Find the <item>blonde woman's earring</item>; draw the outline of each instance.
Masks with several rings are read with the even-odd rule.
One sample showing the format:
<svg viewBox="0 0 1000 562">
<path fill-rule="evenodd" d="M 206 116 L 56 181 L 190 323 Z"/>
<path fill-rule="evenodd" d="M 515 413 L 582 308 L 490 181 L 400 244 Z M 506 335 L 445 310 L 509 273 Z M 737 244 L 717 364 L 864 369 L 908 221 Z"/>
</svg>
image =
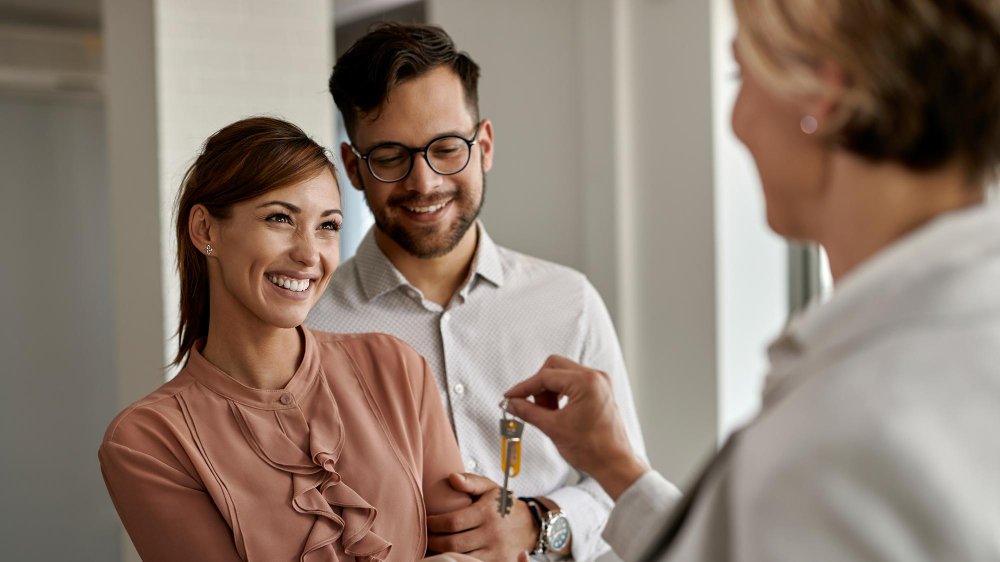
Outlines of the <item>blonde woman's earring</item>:
<svg viewBox="0 0 1000 562">
<path fill-rule="evenodd" d="M 206 244 L 205 248 L 204 249 L 205 254 L 209 256 L 213 253 L 214 249 L 211 244 Z"/>
<path fill-rule="evenodd" d="M 800 128 L 803 133 L 807 135 L 811 135 L 815 133 L 818 129 L 818 122 L 816 118 L 810 115 L 806 115 L 801 119 L 800 124 Z"/>
</svg>

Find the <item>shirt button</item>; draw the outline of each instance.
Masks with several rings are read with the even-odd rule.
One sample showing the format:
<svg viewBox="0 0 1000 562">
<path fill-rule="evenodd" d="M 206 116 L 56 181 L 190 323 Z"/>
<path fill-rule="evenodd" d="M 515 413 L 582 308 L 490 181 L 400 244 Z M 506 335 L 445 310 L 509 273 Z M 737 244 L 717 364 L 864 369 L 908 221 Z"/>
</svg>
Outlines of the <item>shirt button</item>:
<svg viewBox="0 0 1000 562">
<path fill-rule="evenodd" d="M 478 464 L 476 460 L 471 458 L 468 458 L 465 463 L 465 467 L 467 472 L 471 472 L 475 470 L 478 466 Z"/>
<path fill-rule="evenodd" d="M 453 390 L 456 395 L 463 395 L 465 391 L 465 388 L 463 384 L 459 383 L 455 385 L 454 384 Z"/>
<path fill-rule="evenodd" d="M 286 406 L 292 403 L 293 402 L 293 398 L 291 394 L 289 393 L 285 393 L 280 396 L 279 401 L 282 405 L 286 405 Z"/>
</svg>

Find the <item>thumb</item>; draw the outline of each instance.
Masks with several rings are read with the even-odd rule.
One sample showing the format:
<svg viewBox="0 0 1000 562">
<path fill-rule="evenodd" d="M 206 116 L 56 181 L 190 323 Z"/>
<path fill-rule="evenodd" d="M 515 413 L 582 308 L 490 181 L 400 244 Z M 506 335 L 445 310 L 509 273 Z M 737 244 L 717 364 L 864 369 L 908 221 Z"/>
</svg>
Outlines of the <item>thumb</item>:
<svg viewBox="0 0 1000 562">
<path fill-rule="evenodd" d="M 521 552 L 519 553 L 517 558 L 517 562 L 530 562 L 530 558 L 527 552 Z"/>
<path fill-rule="evenodd" d="M 481 496 L 497 488 L 497 484 L 488 478 L 472 473 L 454 473 L 449 476 L 450 485 L 457 491 L 474 496 Z"/>
</svg>

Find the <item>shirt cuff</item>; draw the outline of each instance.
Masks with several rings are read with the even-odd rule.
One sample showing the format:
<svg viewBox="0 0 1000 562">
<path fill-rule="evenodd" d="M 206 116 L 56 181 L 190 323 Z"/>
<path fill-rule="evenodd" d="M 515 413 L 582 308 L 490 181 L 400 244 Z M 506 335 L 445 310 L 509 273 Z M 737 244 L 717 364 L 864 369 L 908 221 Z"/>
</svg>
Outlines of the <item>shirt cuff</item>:
<svg viewBox="0 0 1000 562">
<path fill-rule="evenodd" d="M 578 485 L 562 487 L 544 496 L 556 503 L 568 519 L 572 533 L 571 554 L 574 560 L 591 560 L 609 549 L 602 539 L 601 534 L 612 506 L 610 498 L 597 486 L 597 496 Z"/>
<path fill-rule="evenodd" d="M 602 536 L 616 554 L 626 562 L 636 561 L 644 554 L 650 543 L 662 529 L 681 496 L 680 491 L 655 470 L 649 470 L 633 483 L 619 498 L 610 515 Z"/>
</svg>

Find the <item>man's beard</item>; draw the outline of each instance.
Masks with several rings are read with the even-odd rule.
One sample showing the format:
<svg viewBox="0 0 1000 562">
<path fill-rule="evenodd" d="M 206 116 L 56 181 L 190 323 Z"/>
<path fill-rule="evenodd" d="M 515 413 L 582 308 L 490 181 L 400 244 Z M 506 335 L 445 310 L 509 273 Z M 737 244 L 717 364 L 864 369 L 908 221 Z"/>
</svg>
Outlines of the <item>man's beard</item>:
<svg viewBox="0 0 1000 562">
<path fill-rule="evenodd" d="M 428 259 L 440 257 L 448 254 L 455 248 L 479 216 L 486 195 L 486 179 L 484 173 L 481 178 L 482 185 L 481 196 L 478 202 L 470 200 L 468 190 L 459 189 L 431 200 L 425 198 L 409 196 L 387 201 L 381 212 L 377 212 L 368 205 L 373 215 L 377 227 L 408 253 L 420 259 Z M 447 199 L 457 212 L 457 219 L 443 232 L 438 232 L 438 225 L 407 227 L 392 218 L 390 210 L 394 208 L 431 206 Z"/>
</svg>

